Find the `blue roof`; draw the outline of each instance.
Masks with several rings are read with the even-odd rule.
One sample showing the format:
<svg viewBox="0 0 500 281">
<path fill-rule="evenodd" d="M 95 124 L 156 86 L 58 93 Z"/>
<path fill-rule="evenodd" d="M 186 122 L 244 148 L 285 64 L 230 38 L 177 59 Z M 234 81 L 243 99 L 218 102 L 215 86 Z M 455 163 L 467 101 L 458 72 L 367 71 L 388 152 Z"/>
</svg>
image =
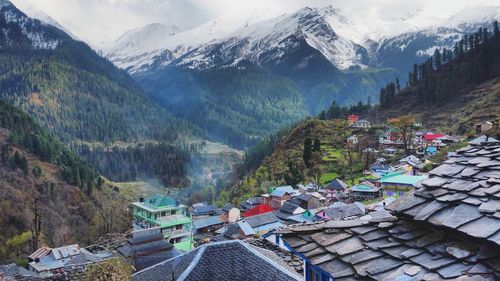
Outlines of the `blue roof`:
<svg viewBox="0 0 500 281">
<path fill-rule="evenodd" d="M 273 196 L 281 197 L 288 193 L 288 194 L 292 194 L 295 193 L 295 189 L 291 186 L 283 186 L 279 187 L 276 187 L 274 191 L 270 194 Z"/>
</svg>

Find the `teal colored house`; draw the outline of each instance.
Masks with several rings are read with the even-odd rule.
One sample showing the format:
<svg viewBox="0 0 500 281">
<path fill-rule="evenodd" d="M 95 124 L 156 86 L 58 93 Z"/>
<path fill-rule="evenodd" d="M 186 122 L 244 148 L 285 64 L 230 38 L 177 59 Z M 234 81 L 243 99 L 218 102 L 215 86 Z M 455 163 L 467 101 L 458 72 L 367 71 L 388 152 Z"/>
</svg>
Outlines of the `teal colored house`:
<svg viewBox="0 0 500 281">
<path fill-rule="evenodd" d="M 407 175 L 402 173 L 404 172 L 395 172 L 393 173 L 389 173 L 383 176 L 379 181 L 382 187 L 387 188 L 400 188 L 411 189 L 415 186 L 414 185 L 423 180 L 427 178 L 427 176 L 423 175 L 418 176 L 412 175 Z"/>
<path fill-rule="evenodd" d="M 192 237 L 192 219 L 186 215 L 187 206 L 181 204 L 173 198 L 161 195 L 156 195 L 146 198 L 142 198 L 137 202 L 132 203 L 131 205 L 134 229 L 146 229 L 155 227 L 159 227 L 163 235 L 167 241 L 174 245 L 174 247 L 181 250 L 188 251 L 192 249 L 193 238 Z"/>
</svg>

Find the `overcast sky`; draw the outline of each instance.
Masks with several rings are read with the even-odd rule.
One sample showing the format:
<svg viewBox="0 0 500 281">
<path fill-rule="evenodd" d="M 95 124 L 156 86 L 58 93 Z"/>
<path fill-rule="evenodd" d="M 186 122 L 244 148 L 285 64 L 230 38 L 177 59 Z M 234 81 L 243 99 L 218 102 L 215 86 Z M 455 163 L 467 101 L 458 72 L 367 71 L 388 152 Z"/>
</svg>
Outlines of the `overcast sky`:
<svg viewBox="0 0 500 281">
<path fill-rule="evenodd" d="M 500 0 L 348 0 L 204 0 L 10 0 L 21 9 L 38 10 L 50 16 L 78 37 L 97 47 L 103 46 L 114 40 L 128 30 L 140 27 L 150 23 L 175 24 L 183 28 L 190 28 L 205 22 L 215 17 L 229 13 L 245 16 L 257 10 L 270 10 L 278 14 L 288 12 L 292 12 L 305 6 L 324 6 L 331 5 L 341 9 L 354 21 L 363 21 L 373 26 L 383 28 L 384 23 L 409 19 L 414 26 L 422 26 L 434 24 L 469 6 L 499 5 Z"/>
</svg>

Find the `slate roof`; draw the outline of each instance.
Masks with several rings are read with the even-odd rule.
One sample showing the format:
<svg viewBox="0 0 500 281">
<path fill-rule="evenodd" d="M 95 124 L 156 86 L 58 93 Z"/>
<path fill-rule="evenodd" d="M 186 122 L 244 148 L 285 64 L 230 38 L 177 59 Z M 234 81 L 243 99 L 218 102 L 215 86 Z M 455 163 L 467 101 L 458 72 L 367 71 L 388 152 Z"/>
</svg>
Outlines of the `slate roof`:
<svg viewBox="0 0 500 281">
<path fill-rule="evenodd" d="M 202 229 L 203 228 L 220 224 L 224 223 L 223 222 L 220 218 L 219 216 L 211 216 L 206 218 L 195 220 L 193 220 L 193 225 L 196 230 Z"/>
<path fill-rule="evenodd" d="M 500 253 L 497 248 L 493 249 L 486 245 L 476 245 L 467 240 L 461 240 L 447 233 L 436 228 L 430 228 L 410 220 L 399 219 L 385 210 L 381 210 L 356 220 L 340 221 L 331 221 L 324 223 L 299 226 L 281 231 L 284 241 L 300 255 L 311 263 L 328 273 L 336 280 L 440 280 L 453 279 L 462 275 L 482 275 L 485 279 L 476 280 L 495 280 L 494 274 L 500 274 L 498 267 Z"/>
<path fill-rule="evenodd" d="M 269 212 L 264 214 L 248 217 L 244 219 L 252 228 L 253 228 L 268 224 L 274 223 L 279 221 L 277 217 L 271 212 Z"/>
<path fill-rule="evenodd" d="M 0 265 L 0 276 L 4 278 L 5 281 L 38 281 L 47 280 L 45 279 L 37 276 L 37 274 L 24 268 L 13 263 L 12 264 L 2 265 Z"/>
<path fill-rule="evenodd" d="M 278 281 L 301 280 L 285 269 L 244 242 L 237 240 L 232 240 L 206 244 L 201 246 L 193 251 L 153 266 L 132 275 L 132 281 L 166 280 L 204 280 L 208 281 L 213 280 L 227 281 L 231 280 L 274 280 Z"/>
<path fill-rule="evenodd" d="M 369 214 L 357 220 L 339 221 L 329 221 L 324 223 L 298 226 L 283 229 L 279 231 L 287 244 L 312 264 L 327 272 L 336 280 L 456 280 L 500 280 L 500 160 L 500 142 L 466 147 L 457 151 L 457 155 L 451 158 L 430 172 L 431 177 L 418 184 L 418 188 L 386 207 L 390 211 L 380 210 Z"/>
<path fill-rule="evenodd" d="M 264 203 L 264 198 L 262 197 L 254 197 L 247 199 L 247 201 L 249 204 L 256 205 Z"/>
<path fill-rule="evenodd" d="M 343 181 L 339 179 L 335 179 L 326 186 L 326 189 L 332 190 L 343 191 L 348 188 L 347 184 L 343 182 Z"/>
<path fill-rule="evenodd" d="M 299 195 L 295 197 L 293 197 L 301 201 L 306 202 L 313 198 L 314 198 L 314 196 L 308 193 L 303 193 Z"/>
<path fill-rule="evenodd" d="M 357 205 L 353 203 L 351 204 L 347 204 L 339 202 L 341 204 L 337 204 L 324 210 L 327 217 L 332 220 L 341 220 L 350 217 L 360 216 L 365 214 L 365 211 L 363 210 Z"/>
<path fill-rule="evenodd" d="M 396 202 L 389 207 L 400 214 L 409 216 L 417 221 L 424 221 L 437 226 L 455 230 L 465 235 L 481 239 L 486 239 L 500 247 L 500 142 L 479 146 L 468 146 L 457 151 L 456 155 L 447 160 L 440 166 L 430 171 L 430 177 L 416 185 L 420 188 L 412 192 L 404 202 Z"/>
<path fill-rule="evenodd" d="M 174 249 L 173 245 L 164 240 L 162 233 L 160 228 L 151 228 L 133 232 L 127 240 L 127 243 L 121 246 L 117 247 L 117 251 L 126 258 L 130 258 L 132 263 L 136 270 L 140 270 L 160 262 L 167 260 L 180 254 L 178 250 Z"/>
<path fill-rule="evenodd" d="M 197 216 L 208 215 L 212 215 L 216 213 L 216 209 L 215 206 L 211 205 L 204 205 L 202 206 L 194 207 L 191 212 L 191 214 Z"/>
<path fill-rule="evenodd" d="M 492 143 L 497 142 L 499 141 L 494 138 L 490 137 L 487 137 L 486 135 L 482 135 L 474 139 L 469 142 L 470 145 L 480 145 L 485 142 L 490 142 Z"/>
<path fill-rule="evenodd" d="M 264 198 L 262 197 L 253 197 L 251 198 L 250 198 L 245 201 L 240 202 L 240 204 L 239 204 L 242 211 L 245 211 L 250 209 L 260 204 L 264 203 Z"/>
<path fill-rule="evenodd" d="M 228 203 L 226 204 L 222 207 L 222 209 L 224 212 L 228 212 L 233 208 L 235 207 L 231 204 L 229 203 Z"/>
<path fill-rule="evenodd" d="M 291 214 L 293 214 L 300 206 L 297 205 L 289 202 L 285 202 L 280 209 L 280 211 L 285 212 Z"/>
</svg>

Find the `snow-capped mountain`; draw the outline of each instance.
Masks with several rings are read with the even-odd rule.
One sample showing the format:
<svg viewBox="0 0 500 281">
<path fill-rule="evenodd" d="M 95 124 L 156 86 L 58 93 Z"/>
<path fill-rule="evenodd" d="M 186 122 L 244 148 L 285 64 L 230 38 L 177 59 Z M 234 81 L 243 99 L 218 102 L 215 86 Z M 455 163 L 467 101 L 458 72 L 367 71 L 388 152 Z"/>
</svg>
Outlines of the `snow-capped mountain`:
<svg viewBox="0 0 500 281">
<path fill-rule="evenodd" d="M 266 19 L 263 15 L 254 15 L 246 20 L 237 22 L 227 17 L 221 17 L 193 29 L 178 33 L 173 33 L 166 36 L 147 36 L 152 32 L 147 28 L 133 32 L 134 37 L 141 38 L 142 44 L 127 43 L 122 37 L 115 47 L 108 52 L 108 58 L 120 67 L 128 70 L 132 73 L 148 70 L 152 67 L 164 67 L 172 64 L 189 68 L 208 68 L 237 62 L 243 60 L 248 60 L 257 64 L 266 63 L 273 60 L 279 60 L 285 50 L 283 45 L 286 39 L 292 36 L 299 40 L 305 40 L 310 46 L 319 51 L 334 65 L 341 69 L 347 69 L 351 67 L 365 67 L 366 53 L 362 45 L 365 39 L 366 28 L 358 26 L 342 15 L 341 11 L 330 6 L 323 8 L 311 8 L 307 7 L 296 12 Z M 275 53 L 271 58 L 270 53 Z"/>
<path fill-rule="evenodd" d="M 218 39 L 224 38 L 236 29 L 250 25 L 255 22 L 272 17 L 264 12 L 262 13 L 256 13 L 245 19 L 235 15 L 230 14 L 218 17 L 194 28 L 187 30 L 180 30 L 167 26 L 158 23 L 147 25 L 141 28 L 127 32 L 117 40 L 111 48 L 105 51 L 107 53 L 107 57 L 119 67 L 127 70 L 131 73 L 135 73 L 147 70 L 154 66 L 157 67 L 169 65 L 174 60 L 194 49 Z"/>
<path fill-rule="evenodd" d="M 194 69 L 204 69 L 235 64 L 243 60 L 249 61 L 258 65 L 279 63 L 299 40 L 303 40 L 306 44 L 320 52 L 332 65 L 341 70 L 382 66 L 394 67 L 404 72 L 414 63 L 418 63 L 433 53 L 436 48 L 450 48 L 465 34 L 473 32 L 480 26 L 485 26 L 500 16 L 500 6 L 468 8 L 461 11 L 441 24 L 425 28 L 414 29 L 411 21 L 419 16 L 411 14 L 401 22 L 406 26 L 401 34 L 386 36 L 373 33 L 373 28 L 360 23 L 356 23 L 346 17 L 341 10 L 329 6 L 322 8 L 304 8 L 293 13 L 276 16 L 253 15 L 248 19 L 235 19 L 228 16 L 215 19 L 193 29 L 182 31 L 156 24 L 129 32 L 116 41 L 116 45 L 107 52 L 107 57 L 120 67 L 134 73 L 161 69 L 172 66 Z"/>
<path fill-rule="evenodd" d="M 19 10 L 7 0 L 0 0 L 0 20 L 5 27 L 0 35 L 2 45 L 13 47 L 21 47 L 29 45 L 34 49 L 55 49 L 60 43 L 60 34 L 58 29 L 49 24 L 27 16 Z M 23 41 L 24 46 L 17 46 Z M 18 40 L 23 36 L 25 40 Z"/>
<path fill-rule="evenodd" d="M 176 65 L 189 68 L 204 69 L 217 66 L 233 64 L 241 60 L 248 60 L 258 65 L 278 63 L 287 55 L 287 50 L 292 49 L 297 40 L 304 40 L 307 44 L 321 53 L 334 65 L 340 69 L 347 69 L 351 67 L 364 67 L 365 55 L 363 47 L 355 42 L 361 42 L 362 34 L 353 23 L 341 15 L 339 10 L 328 7 L 320 9 L 307 7 L 289 15 L 284 15 L 280 17 L 252 24 L 239 29 L 223 39 L 207 44 L 192 51 L 175 61 Z"/>
<path fill-rule="evenodd" d="M 53 18 L 44 12 L 32 5 L 32 1 L 31 3 L 30 0 L 17 0 L 16 3 L 16 7 L 19 9 L 29 17 L 35 19 L 37 19 L 45 23 L 53 26 L 63 31 L 74 39 L 79 40 L 75 35 L 57 21 Z M 9 1 L 4 1 L 7 2 Z"/>
<path fill-rule="evenodd" d="M 462 10 L 439 25 L 417 30 L 405 32 L 397 36 L 382 38 L 377 44 L 377 48 L 375 52 L 375 60 L 378 65 L 393 67 L 401 71 L 408 71 L 411 65 L 418 63 L 426 59 L 433 54 L 436 49 L 452 48 L 464 35 L 474 33 L 481 27 L 487 27 L 491 32 L 493 20 L 500 19 L 500 6 L 492 6 L 490 7 L 481 7 L 469 8 Z"/>
</svg>

